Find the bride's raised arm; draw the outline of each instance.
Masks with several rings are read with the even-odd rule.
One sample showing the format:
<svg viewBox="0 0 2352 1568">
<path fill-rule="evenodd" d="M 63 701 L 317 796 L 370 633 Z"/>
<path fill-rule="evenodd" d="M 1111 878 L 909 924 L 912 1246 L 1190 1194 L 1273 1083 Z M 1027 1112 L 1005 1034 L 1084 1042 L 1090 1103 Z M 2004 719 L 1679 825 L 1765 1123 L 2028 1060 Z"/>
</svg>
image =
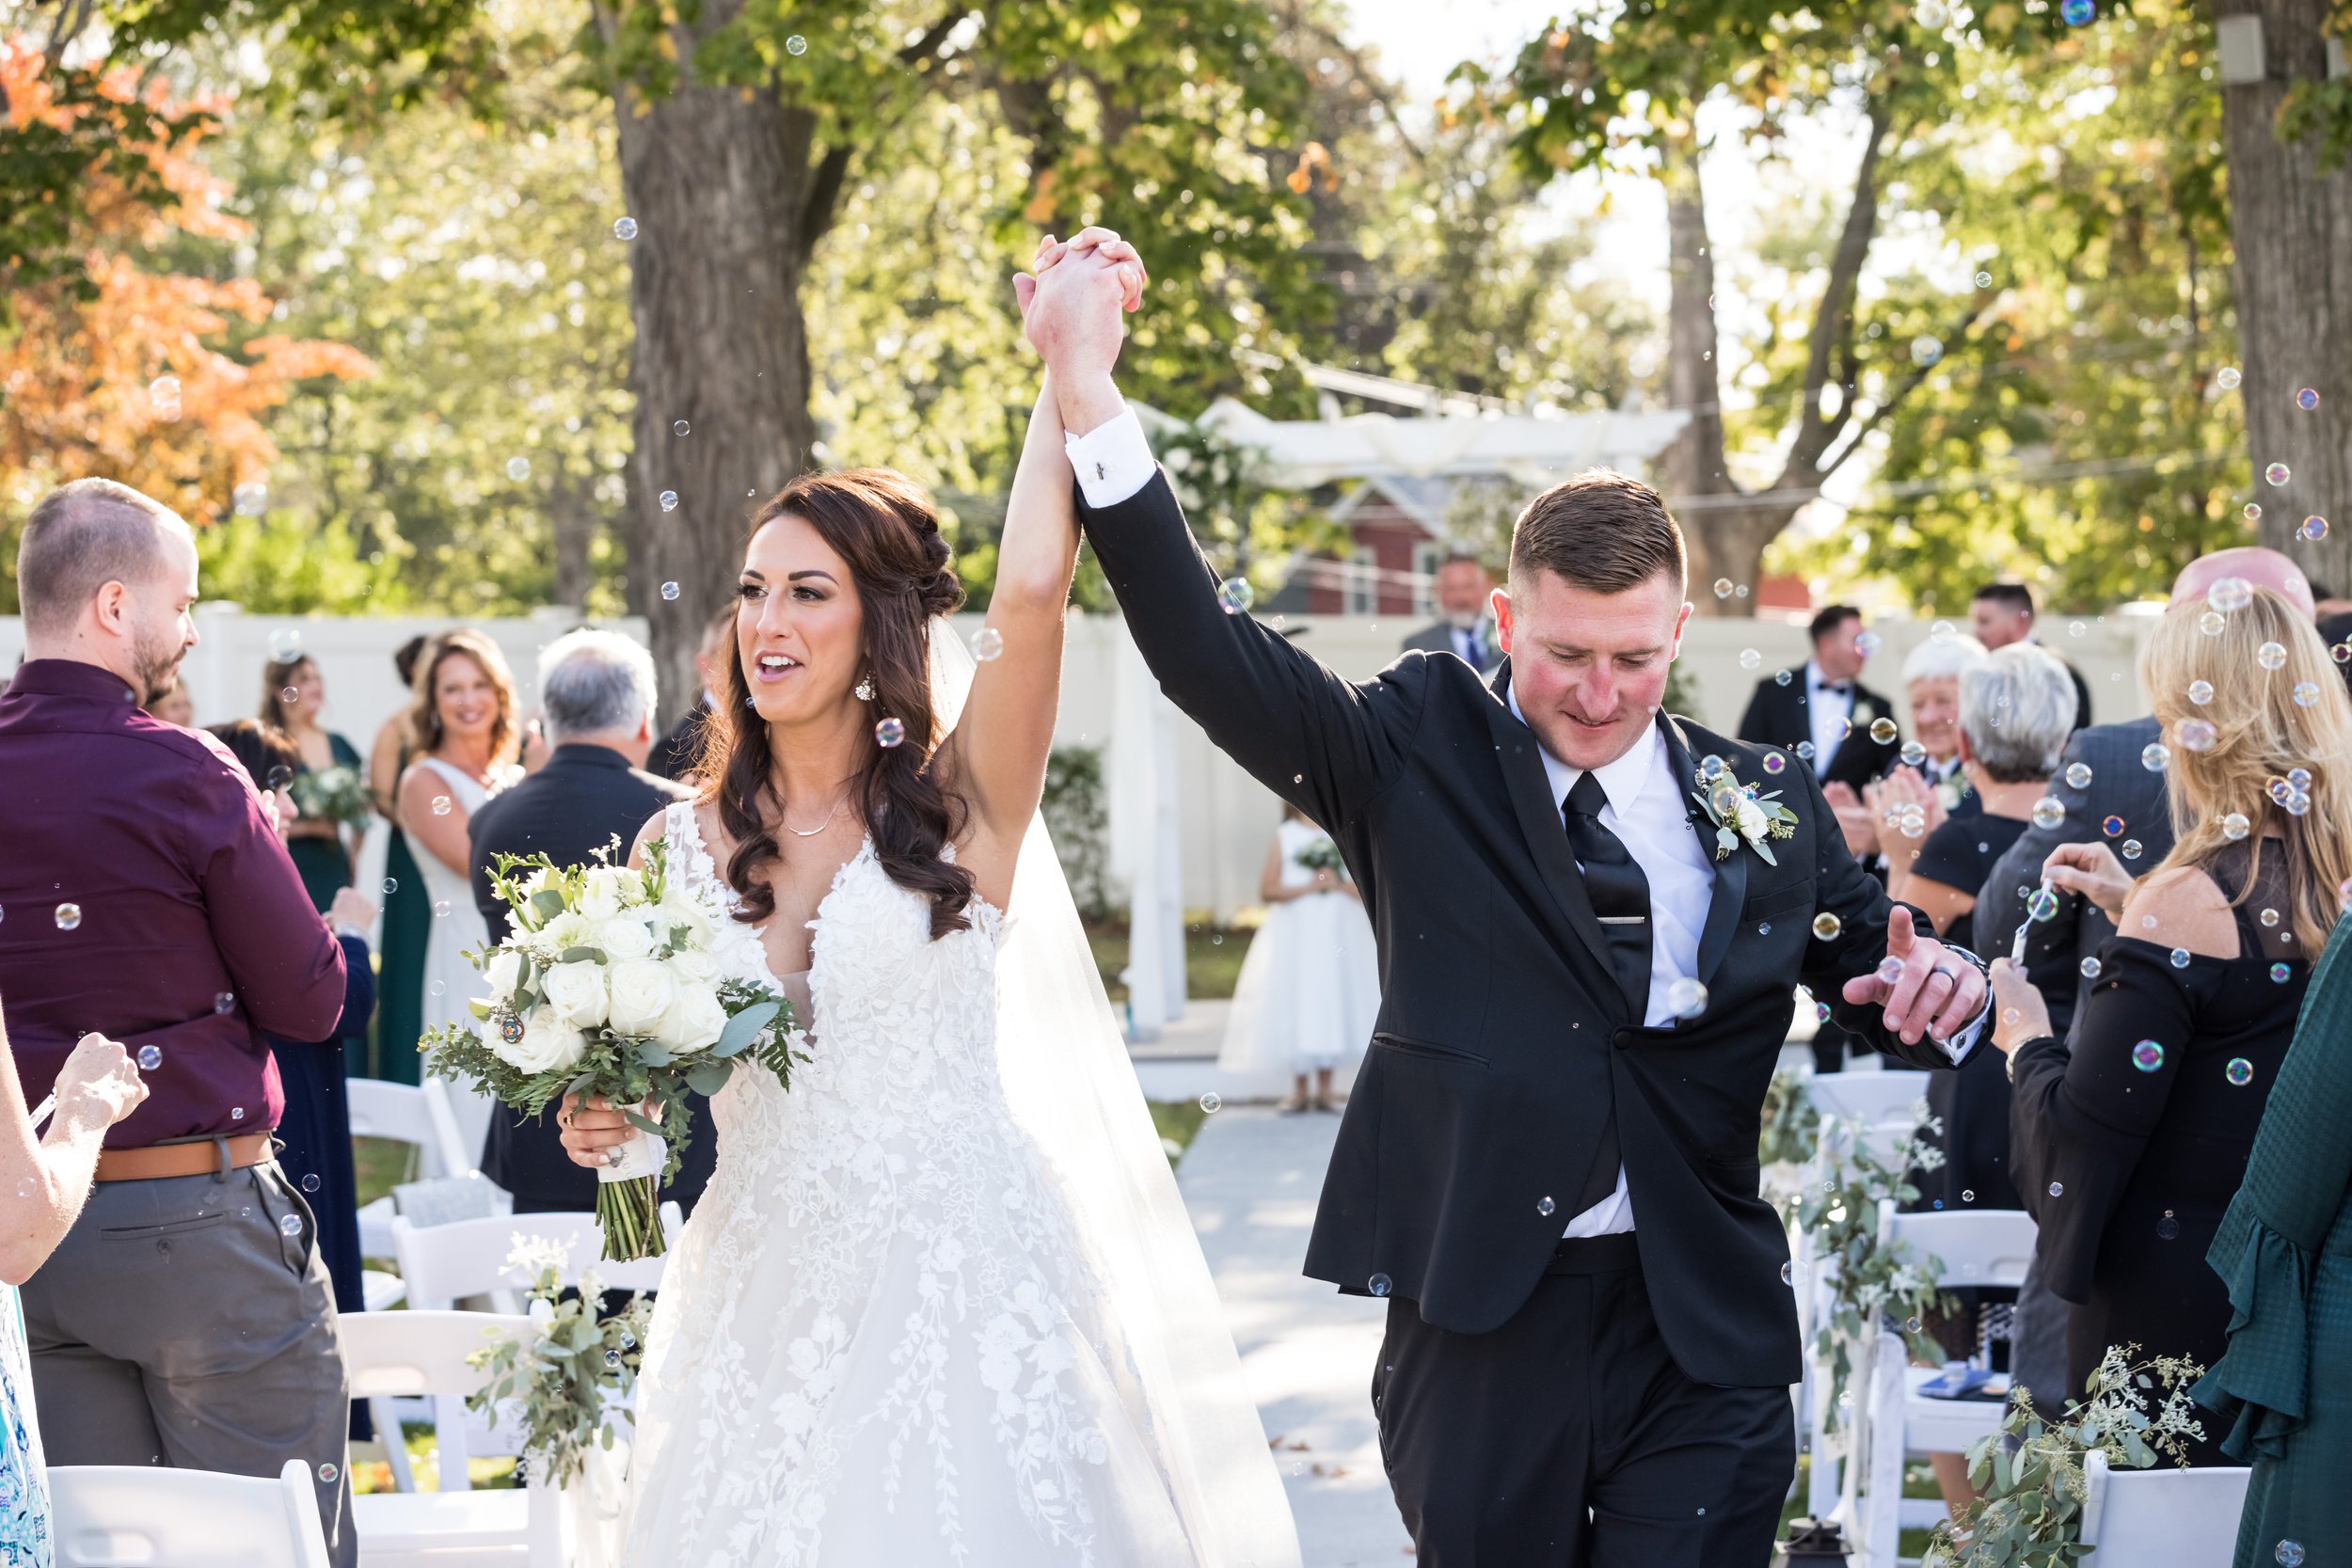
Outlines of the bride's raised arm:
<svg viewBox="0 0 2352 1568">
<path fill-rule="evenodd" d="M 954 775 L 973 812 L 973 830 L 996 845 L 1017 847 L 1041 800 L 1058 702 L 1066 610 L 1079 544 L 1070 467 L 1054 395 L 1049 385 L 1040 390 L 1009 495 L 986 626 L 969 697 L 946 748 Z"/>
</svg>

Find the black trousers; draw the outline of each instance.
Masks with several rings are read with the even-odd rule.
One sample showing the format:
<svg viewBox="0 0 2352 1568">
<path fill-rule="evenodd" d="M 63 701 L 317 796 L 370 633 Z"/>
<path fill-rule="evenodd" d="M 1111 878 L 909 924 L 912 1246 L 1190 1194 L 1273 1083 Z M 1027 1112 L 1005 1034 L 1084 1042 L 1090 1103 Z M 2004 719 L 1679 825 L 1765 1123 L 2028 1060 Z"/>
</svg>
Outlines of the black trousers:
<svg viewBox="0 0 2352 1568">
<path fill-rule="evenodd" d="M 1565 1242 L 1534 1294 L 1513 1319 L 1490 1334 L 1456 1335 L 1423 1324 L 1414 1302 L 1392 1299 L 1373 1395 L 1387 1471 L 1422 1568 L 1757 1568 L 1768 1562 L 1796 1460 L 1791 1402 L 1786 1386 L 1718 1386 L 1692 1381 L 1675 1365 L 1659 1334 L 1630 1234 Z"/>
</svg>

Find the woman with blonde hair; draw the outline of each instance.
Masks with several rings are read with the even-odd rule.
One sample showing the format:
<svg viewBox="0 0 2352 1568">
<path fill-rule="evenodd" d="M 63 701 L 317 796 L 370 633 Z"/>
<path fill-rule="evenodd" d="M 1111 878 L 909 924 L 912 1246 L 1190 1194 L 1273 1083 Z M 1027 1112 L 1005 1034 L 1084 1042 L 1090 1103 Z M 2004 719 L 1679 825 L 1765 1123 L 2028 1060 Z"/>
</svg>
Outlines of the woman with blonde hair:
<svg viewBox="0 0 2352 1568">
<path fill-rule="evenodd" d="M 397 791 L 398 824 L 416 854 L 432 913 L 423 971 L 422 1029 L 472 1024 L 468 1004 L 479 976 L 465 952 L 487 945 L 489 933 L 471 894 L 470 817 L 491 796 L 521 776 L 514 762 L 517 730 L 515 681 L 502 653 L 485 634 L 462 627 L 437 638 L 420 659 L 409 722 L 420 753 L 401 776 Z M 487 1126 L 488 1101 L 480 1096 L 454 1092 L 469 1147 L 477 1149 Z"/>
<path fill-rule="evenodd" d="M 2223 578 L 2203 597 L 2174 602 L 2144 649 L 2140 670 L 2165 734 L 2149 765 L 2163 768 L 2177 842 L 2169 857 L 2136 882 L 2103 843 L 2063 846 L 2043 871 L 2051 885 L 2083 893 L 2116 922 L 2119 933 L 2082 965 L 2089 983 L 2069 1043 L 2053 1038 L 2040 994 L 2006 958 L 1995 963 L 1996 1046 L 2010 1054 L 2014 1179 L 2039 1223 L 2038 1252 L 2055 1292 L 2069 1302 L 2068 1383 L 2078 1389 L 2109 1346 L 2137 1344 L 2144 1355 L 2187 1356 L 2210 1368 L 2223 1354 L 2231 1312 L 2223 1283 L 2203 1261 L 2246 1166 L 2315 959 L 2339 914 L 2338 889 L 2352 870 L 2352 703 L 2310 620 L 2280 594 Z M 2191 1447 L 2194 1464 L 2221 1463 L 2216 1432 Z"/>
</svg>

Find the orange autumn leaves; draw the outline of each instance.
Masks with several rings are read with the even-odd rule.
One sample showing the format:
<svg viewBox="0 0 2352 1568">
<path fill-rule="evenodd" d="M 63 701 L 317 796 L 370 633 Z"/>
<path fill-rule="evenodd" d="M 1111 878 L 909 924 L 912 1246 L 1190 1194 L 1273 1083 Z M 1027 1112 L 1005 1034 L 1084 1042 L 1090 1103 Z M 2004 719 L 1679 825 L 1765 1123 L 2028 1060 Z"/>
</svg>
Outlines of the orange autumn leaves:
<svg viewBox="0 0 2352 1568">
<path fill-rule="evenodd" d="M 199 525 L 228 515 L 235 485 L 262 478 L 278 452 L 262 420 L 286 399 L 291 383 L 314 376 L 358 377 L 373 371 L 366 357 L 343 344 L 241 333 L 269 319 L 274 303 L 252 278 L 222 279 L 154 269 L 151 247 L 181 236 L 234 241 L 246 227 L 220 208 L 228 189 L 196 157 L 200 121 L 167 141 L 141 148 L 167 194 L 160 204 L 148 202 L 100 164 L 77 190 L 76 239 L 85 247 L 80 278 L 56 277 L 18 291 L 12 329 L 0 334 L 0 468 L 17 514 L 39 491 L 70 479 L 100 474 L 136 486 Z M 87 107 L 58 104 L 39 45 L 22 37 L 0 40 L 0 85 L 9 131 L 39 123 L 66 129 Z M 101 96 L 128 103 L 138 91 L 136 73 L 124 70 L 105 78 Z M 160 87 L 148 102 L 162 106 Z"/>
</svg>

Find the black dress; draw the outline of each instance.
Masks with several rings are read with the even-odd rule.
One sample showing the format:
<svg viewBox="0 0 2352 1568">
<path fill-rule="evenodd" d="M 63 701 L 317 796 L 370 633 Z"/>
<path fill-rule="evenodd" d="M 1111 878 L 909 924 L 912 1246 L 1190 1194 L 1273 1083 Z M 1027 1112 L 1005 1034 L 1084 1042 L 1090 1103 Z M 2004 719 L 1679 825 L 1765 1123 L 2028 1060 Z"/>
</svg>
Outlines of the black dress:
<svg viewBox="0 0 2352 1568">
<path fill-rule="evenodd" d="M 2069 1392 L 2076 1396 L 2109 1345 L 2137 1344 L 2140 1355 L 2190 1356 L 2210 1369 L 2226 1351 L 2231 1310 L 2223 1281 L 2204 1261 L 2222 1217 L 2242 1180 L 2269 1091 L 2287 1053 L 2312 967 L 2294 943 L 2281 855 L 2274 844 L 2265 856 L 2256 887 L 2235 911 L 2240 957 L 2222 960 L 2122 934 L 2105 943 L 2069 1046 L 2049 1038 L 2026 1042 L 2013 1053 L 2012 1146 L 2020 1187 L 2039 1224 L 2038 1254 L 2052 1290 L 2068 1303 Z M 2233 845 L 2210 871 L 2227 895 L 2246 886 L 2249 851 Z M 2207 1420 L 2208 1441 L 2192 1445 L 2192 1464 L 2222 1465 L 2220 1422 Z M 2263 924 L 2262 911 L 2279 911 L 2277 925 Z"/>
</svg>

